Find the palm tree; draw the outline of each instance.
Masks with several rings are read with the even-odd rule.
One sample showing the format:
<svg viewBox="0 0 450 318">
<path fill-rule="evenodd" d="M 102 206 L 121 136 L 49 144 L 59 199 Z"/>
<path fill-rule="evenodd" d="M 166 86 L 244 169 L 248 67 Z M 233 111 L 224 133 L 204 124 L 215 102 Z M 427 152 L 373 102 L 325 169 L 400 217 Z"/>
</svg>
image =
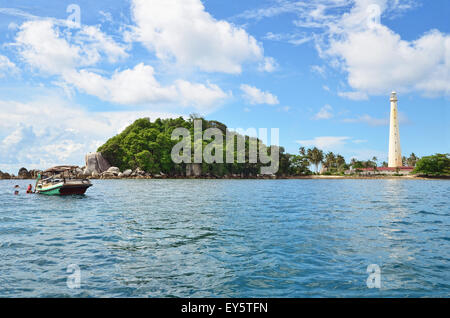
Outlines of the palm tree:
<svg viewBox="0 0 450 318">
<path fill-rule="evenodd" d="M 343 156 L 338 154 L 336 157 L 335 162 L 337 167 L 341 167 L 341 166 L 346 164 L 345 159 Z"/>
<path fill-rule="evenodd" d="M 378 160 L 376 156 L 373 156 L 372 158 L 373 166 L 374 170 L 377 170 L 377 166 L 378 166 L 377 162 Z"/>
<path fill-rule="evenodd" d="M 328 169 L 332 168 L 335 164 L 336 160 L 336 157 L 333 152 L 328 152 L 325 156 L 325 160 L 324 164 Z"/>
<path fill-rule="evenodd" d="M 324 157 L 323 152 L 324 151 L 320 150 L 316 147 L 312 148 L 314 149 L 308 149 L 307 154 L 308 159 L 312 165 L 313 164 L 314 164 L 316 168 L 316 172 L 320 171 L 319 170 L 319 164 L 322 163 Z"/>
<path fill-rule="evenodd" d="M 299 150 L 299 152 L 302 157 L 306 157 L 306 154 L 305 147 L 300 147 Z"/>
<path fill-rule="evenodd" d="M 412 166 L 414 167 L 419 158 L 413 153 L 411 153 L 411 154 L 407 160 L 407 164 L 408 166 Z"/>
</svg>

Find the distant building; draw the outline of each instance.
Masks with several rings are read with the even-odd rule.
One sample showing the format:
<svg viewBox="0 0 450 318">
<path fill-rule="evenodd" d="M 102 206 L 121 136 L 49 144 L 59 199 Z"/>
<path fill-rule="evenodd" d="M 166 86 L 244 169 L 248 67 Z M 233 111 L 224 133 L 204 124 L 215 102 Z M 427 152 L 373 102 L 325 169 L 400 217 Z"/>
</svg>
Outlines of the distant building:
<svg viewBox="0 0 450 318">
<path fill-rule="evenodd" d="M 389 148 L 388 167 L 393 168 L 402 167 L 402 160 L 401 151 L 399 130 L 398 111 L 397 103 L 398 99 L 395 91 L 392 91 L 390 98 L 390 125 L 389 144 Z"/>
<path fill-rule="evenodd" d="M 409 174 L 413 171 L 414 167 L 407 167 L 403 166 L 405 167 L 394 167 L 396 168 L 390 167 L 386 167 L 368 168 L 358 169 L 360 175 L 375 175 L 379 174 L 388 175 L 397 175 L 395 174 L 405 175 Z"/>
<path fill-rule="evenodd" d="M 366 168 L 356 169 L 352 168 L 352 169 L 345 171 L 345 174 L 352 174 L 356 173 L 360 175 L 394 175 L 398 174 L 402 175 L 406 175 L 410 173 L 414 170 L 414 167 L 404 166 L 403 167 L 402 160 L 399 131 L 398 108 L 397 103 L 398 101 L 397 96 L 395 91 L 392 91 L 390 98 L 390 123 L 389 144 L 389 148 L 388 167 Z"/>
</svg>

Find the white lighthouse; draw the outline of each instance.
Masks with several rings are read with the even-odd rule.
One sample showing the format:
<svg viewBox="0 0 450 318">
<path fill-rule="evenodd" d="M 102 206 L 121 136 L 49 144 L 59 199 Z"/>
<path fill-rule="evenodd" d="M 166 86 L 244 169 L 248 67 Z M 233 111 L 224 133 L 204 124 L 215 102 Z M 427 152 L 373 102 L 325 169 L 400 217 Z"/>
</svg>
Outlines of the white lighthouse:
<svg viewBox="0 0 450 318">
<path fill-rule="evenodd" d="M 402 160 L 401 151 L 399 130 L 398 113 L 397 103 L 398 99 L 395 91 L 392 91 L 390 98 L 390 125 L 389 146 L 389 150 L 388 167 L 392 167 L 394 168 L 402 166 Z"/>
</svg>

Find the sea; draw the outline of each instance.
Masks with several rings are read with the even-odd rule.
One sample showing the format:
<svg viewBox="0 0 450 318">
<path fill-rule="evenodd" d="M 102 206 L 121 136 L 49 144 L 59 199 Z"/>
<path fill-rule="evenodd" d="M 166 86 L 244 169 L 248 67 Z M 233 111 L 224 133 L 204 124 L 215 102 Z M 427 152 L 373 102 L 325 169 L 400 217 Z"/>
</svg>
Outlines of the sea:
<svg viewBox="0 0 450 318">
<path fill-rule="evenodd" d="M 187 180 L 93 180 L 93 185 L 84 196 L 59 197 L 24 193 L 31 180 L 0 180 L 0 297 L 302 297 L 450 297 L 450 182 L 446 180 L 411 180 L 403 179 L 350 180 Z M 14 184 L 20 185 L 20 195 L 14 195 Z"/>
</svg>

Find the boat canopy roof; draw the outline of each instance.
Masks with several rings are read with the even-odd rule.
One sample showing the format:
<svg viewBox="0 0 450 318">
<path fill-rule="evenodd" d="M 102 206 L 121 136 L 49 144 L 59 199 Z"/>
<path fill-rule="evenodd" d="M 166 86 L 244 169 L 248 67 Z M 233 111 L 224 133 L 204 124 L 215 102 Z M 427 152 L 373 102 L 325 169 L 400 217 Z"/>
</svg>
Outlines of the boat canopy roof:
<svg viewBox="0 0 450 318">
<path fill-rule="evenodd" d="M 66 165 L 64 166 L 56 166 L 48 169 L 43 172 L 46 173 L 57 173 L 74 170 L 77 168 L 79 168 L 79 166 L 74 166 Z"/>
</svg>

